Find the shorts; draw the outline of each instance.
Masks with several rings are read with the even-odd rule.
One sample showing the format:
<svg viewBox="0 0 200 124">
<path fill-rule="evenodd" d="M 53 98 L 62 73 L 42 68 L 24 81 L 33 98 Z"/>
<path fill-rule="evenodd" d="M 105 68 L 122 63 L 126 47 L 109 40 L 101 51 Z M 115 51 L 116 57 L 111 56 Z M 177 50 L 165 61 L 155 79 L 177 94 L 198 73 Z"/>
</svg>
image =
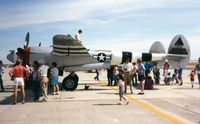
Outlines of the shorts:
<svg viewBox="0 0 200 124">
<path fill-rule="evenodd" d="M 138 75 L 138 79 L 139 81 L 143 81 L 144 79 L 144 75 Z"/>
<path fill-rule="evenodd" d="M 114 81 L 118 81 L 119 79 L 118 75 L 113 75 L 113 79 Z"/>
<path fill-rule="evenodd" d="M 23 77 L 20 77 L 16 78 L 14 80 L 13 79 L 14 85 L 22 85 L 23 87 L 24 83 L 24 78 Z"/>
<path fill-rule="evenodd" d="M 124 93 L 125 92 L 119 92 L 119 96 L 122 97 L 123 97 Z"/>
<path fill-rule="evenodd" d="M 182 75 L 179 75 L 178 78 L 180 80 L 182 80 Z"/>
<path fill-rule="evenodd" d="M 121 98 L 124 94 L 124 90 L 125 92 L 124 88 L 120 87 L 119 88 L 119 95 Z"/>
<path fill-rule="evenodd" d="M 52 78 L 51 76 L 51 81 L 50 82 L 52 86 L 55 86 L 58 82 L 58 76 L 53 76 Z"/>
</svg>

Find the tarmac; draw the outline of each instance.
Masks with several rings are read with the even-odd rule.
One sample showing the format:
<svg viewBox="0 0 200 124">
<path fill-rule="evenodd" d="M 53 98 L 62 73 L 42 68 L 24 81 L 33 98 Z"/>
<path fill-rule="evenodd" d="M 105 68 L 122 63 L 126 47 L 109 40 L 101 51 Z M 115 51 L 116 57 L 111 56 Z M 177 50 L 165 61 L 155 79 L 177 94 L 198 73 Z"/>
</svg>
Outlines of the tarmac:
<svg viewBox="0 0 200 124">
<path fill-rule="evenodd" d="M 174 124 L 200 124 L 200 92 L 199 85 L 196 77 L 195 81 L 194 88 L 191 88 L 191 84 L 189 78 L 189 70 L 184 70 L 183 75 L 184 82 L 182 86 L 174 83 L 170 85 L 164 85 L 162 81 L 160 85 L 154 86 L 154 90 L 145 90 L 145 95 L 138 95 L 139 91 L 140 91 L 137 87 L 133 89 L 134 94 L 128 94 L 131 92 L 129 90 L 125 96 L 129 101 L 128 105 L 125 104 L 119 105 L 118 86 L 107 86 L 106 71 L 101 71 L 100 76 L 100 81 L 96 81 L 93 79 L 96 73 L 77 72 L 80 81 L 77 90 L 73 91 L 61 91 L 59 95 L 48 95 L 48 102 L 33 102 L 33 93 L 29 90 L 26 91 L 26 97 L 27 101 L 24 105 L 20 101 L 20 96 L 16 105 L 12 105 L 12 96 L 13 92 L 12 83 L 7 73 L 8 69 L 7 68 L 3 76 L 4 84 L 6 92 L 0 92 L 0 123 L 3 124 Z M 87 90 L 84 89 L 85 85 L 89 85 L 89 89 Z M 63 79 L 60 77 L 60 82 Z"/>
</svg>

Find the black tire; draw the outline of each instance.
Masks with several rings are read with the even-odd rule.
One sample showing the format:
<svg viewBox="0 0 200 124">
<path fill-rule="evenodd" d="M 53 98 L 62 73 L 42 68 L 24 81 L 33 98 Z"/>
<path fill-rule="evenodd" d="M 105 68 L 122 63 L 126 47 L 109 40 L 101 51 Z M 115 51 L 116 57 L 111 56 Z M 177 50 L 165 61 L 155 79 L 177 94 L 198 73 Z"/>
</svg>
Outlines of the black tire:
<svg viewBox="0 0 200 124">
<path fill-rule="evenodd" d="M 77 88 L 79 79 L 77 75 L 75 74 L 71 74 L 67 76 L 67 78 L 66 76 L 62 82 L 62 84 L 63 88 L 67 91 L 72 91 L 76 89 Z"/>
</svg>

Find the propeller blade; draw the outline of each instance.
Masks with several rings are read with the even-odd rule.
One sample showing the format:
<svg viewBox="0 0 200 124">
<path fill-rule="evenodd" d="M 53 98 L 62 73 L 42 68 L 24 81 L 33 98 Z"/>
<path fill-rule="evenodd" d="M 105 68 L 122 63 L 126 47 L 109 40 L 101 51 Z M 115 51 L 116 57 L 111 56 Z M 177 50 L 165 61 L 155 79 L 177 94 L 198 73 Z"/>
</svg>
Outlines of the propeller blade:
<svg viewBox="0 0 200 124">
<path fill-rule="evenodd" d="M 30 35 L 28 31 L 25 38 L 24 48 L 27 48 L 29 44 L 29 39 Z"/>
<path fill-rule="evenodd" d="M 41 41 L 39 44 L 39 47 L 41 47 Z"/>
</svg>

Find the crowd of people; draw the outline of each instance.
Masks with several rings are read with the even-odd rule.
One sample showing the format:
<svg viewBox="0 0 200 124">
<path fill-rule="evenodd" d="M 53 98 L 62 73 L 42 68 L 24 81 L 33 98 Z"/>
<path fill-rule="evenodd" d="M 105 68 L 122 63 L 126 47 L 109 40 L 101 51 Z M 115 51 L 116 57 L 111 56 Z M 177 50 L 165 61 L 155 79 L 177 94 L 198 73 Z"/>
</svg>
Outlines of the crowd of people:
<svg viewBox="0 0 200 124">
<path fill-rule="evenodd" d="M 26 67 L 22 65 L 22 62 L 19 58 L 14 65 L 11 68 L 9 72 L 9 77 L 10 75 L 12 82 L 13 80 L 14 87 L 13 100 L 13 104 L 14 106 L 17 102 L 17 99 L 18 87 L 20 87 L 22 95 L 22 104 L 24 104 L 26 100 L 25 99 L 25 81 L 29 81 L 27 82 L 30 86 L 31 83 L 30 90 L 31 88 L 34 93 L 34 96 L 33 101 L 38 102 L 38 101 L 43 102 L 47 102 L 48 100 L 48 89 L 50 85 L 52 86 L 52 90 L 51 94 L 54 95 L 59 95 L 58 76 L 59 71 L 57 67 L 57 63 L 55 62 L 53 62 L 51 67 L 49 67 L 43 63 L 45 62 L 41 60 L 35 61 L 33 62 L 33 66 L 31 67 Z M 25 79 L 29 78 L 28 79 L 28 80 Z"/>
<path fill-rule="evenodd" d="M 32 67 L 26 67 L 22 65 L 22 62 L 19 58 L 9 71 L 9 74 L 14 85 L 13 102 L 14 106 L 17 102 L 17 98 L 18 88 L 20 87 L 22 95 L 22 104 L 26 103 L 25 102 L 25 80 L 28 77 L 29 84 L 32 84 L 32 89 L 34 93 L 34 99 L 32 100 L 36 101 L 47 102 L 48 100 L 48 89 L 51 84 L 52 90 L 51 95 L 59 95 L 58 76 L 59 71 L 57 67 L 57 63 L 53 62 L 51 67 L 47 67 L 42 60 L 34 61 Z M 153 85 L 157 85 L 160 84 L 160 70 L 155 62 L 152 66 L 150 63 L 142 63 L 141 59 L 137 59 L 137 63 L 130 63 L 130 59 L 126 59 L 122 66 L 111 66 L 107 71 L 108 86 L 119 86 L 119 90 L 120 102 L 121 103 L 123 98 L 128 105 L 128 101 L 123 97 L 123 93 L 127 93 L 127 86 L 131 87 L 130 88 L 130 93 L 133 94 L 133 90 L 132 87 L 139 87 L 141 91 L 137 94 L 142 95 L 144 94 L 144 89 L 153 89 Z M 183 81 L 182 76 L 183 72 L 183 68 L 174 69 L 172 76 L 169 70 L 170 66 L 168 62 L 169 61 L 165 61 L 163 68 L 163 80 L 166 85 L 170 85 L 170 81 L 176 82 L 176 84 L 183 85 Z M 193 89 L 194 85 L 195 75 L 197 74 L 198 79 L 199 83 L 199 89 L 200 87 L 200 57 L 198 63 L 195 68 L 191 70 L 190 76 L 191 86 Z M 2 91 L 5 91 L 3 84 L 2 76 L 4 72 L 2 67 L 3 65 L 2 61 L 0 61 L 0 84 Z M 100 71 L 96 70 L 96 75 L 94 78 L 95 80 L 99 80 L 99 72 Z M 153 74 L 153 80 L 151 77 L 151 70 Z M 139 80 L 139 85 L 137 84 Z"/>
<path fill-rule="evenodd" d="M 111 66 L 107 71 L 108 86 L 116 86 L 118 83 L 119 89 L 120 103 L 120 105 L 123 98 L 125 100 L 122 94 L 127 93 L 127 86 L 131 87 L 130 88 L 130 93 L 133 94 L 133 90 L 132 87 L 138 87 L 141 91 L 137 94 L 142 95 L 144 94 L 144 89 L 153 89 L 153 86 L 156 85 L 160 84 L 160 81 L 162 78 L 160 74 L 160 70 L 157 64 L 158 63 L 155 63 L 151 64 L 147 62 L 143 64 L 141 60 L 142 59 L 137 59 L 137 63 L 132 63 L 131 64 L 130 59 L 126 59 L 125 64 L 124 62 L 122 66 Z M 163 75 L 163 81 L 165 85 L 171 85 L 175 81 L 176 84 L 183 85 L 183 77 L 182 79 L 183 72 L 183 68 L 175 69 L 174 70 L 173 74 L 171 75 L 170 69 L 170 65 L 166 59 L 163 65 L 163 72 L 162 77 Z M 200 81 L 200 59 L 199 57 L 198 63 L 195 67 L 195 69 L 192 69 L 190 75 L 189 74 L 190 77 L 192 88 L 194 87 L 194 80 L 196 73 L 197 75 L 199 83 Z M 151 76 L 151 71 L 153 75 L 153 79 Z M 138 86 L 138 82 L 139 80 L 139 84 Z M 123 90 L 124 93 L 122 93 Z"/>
</svg>

